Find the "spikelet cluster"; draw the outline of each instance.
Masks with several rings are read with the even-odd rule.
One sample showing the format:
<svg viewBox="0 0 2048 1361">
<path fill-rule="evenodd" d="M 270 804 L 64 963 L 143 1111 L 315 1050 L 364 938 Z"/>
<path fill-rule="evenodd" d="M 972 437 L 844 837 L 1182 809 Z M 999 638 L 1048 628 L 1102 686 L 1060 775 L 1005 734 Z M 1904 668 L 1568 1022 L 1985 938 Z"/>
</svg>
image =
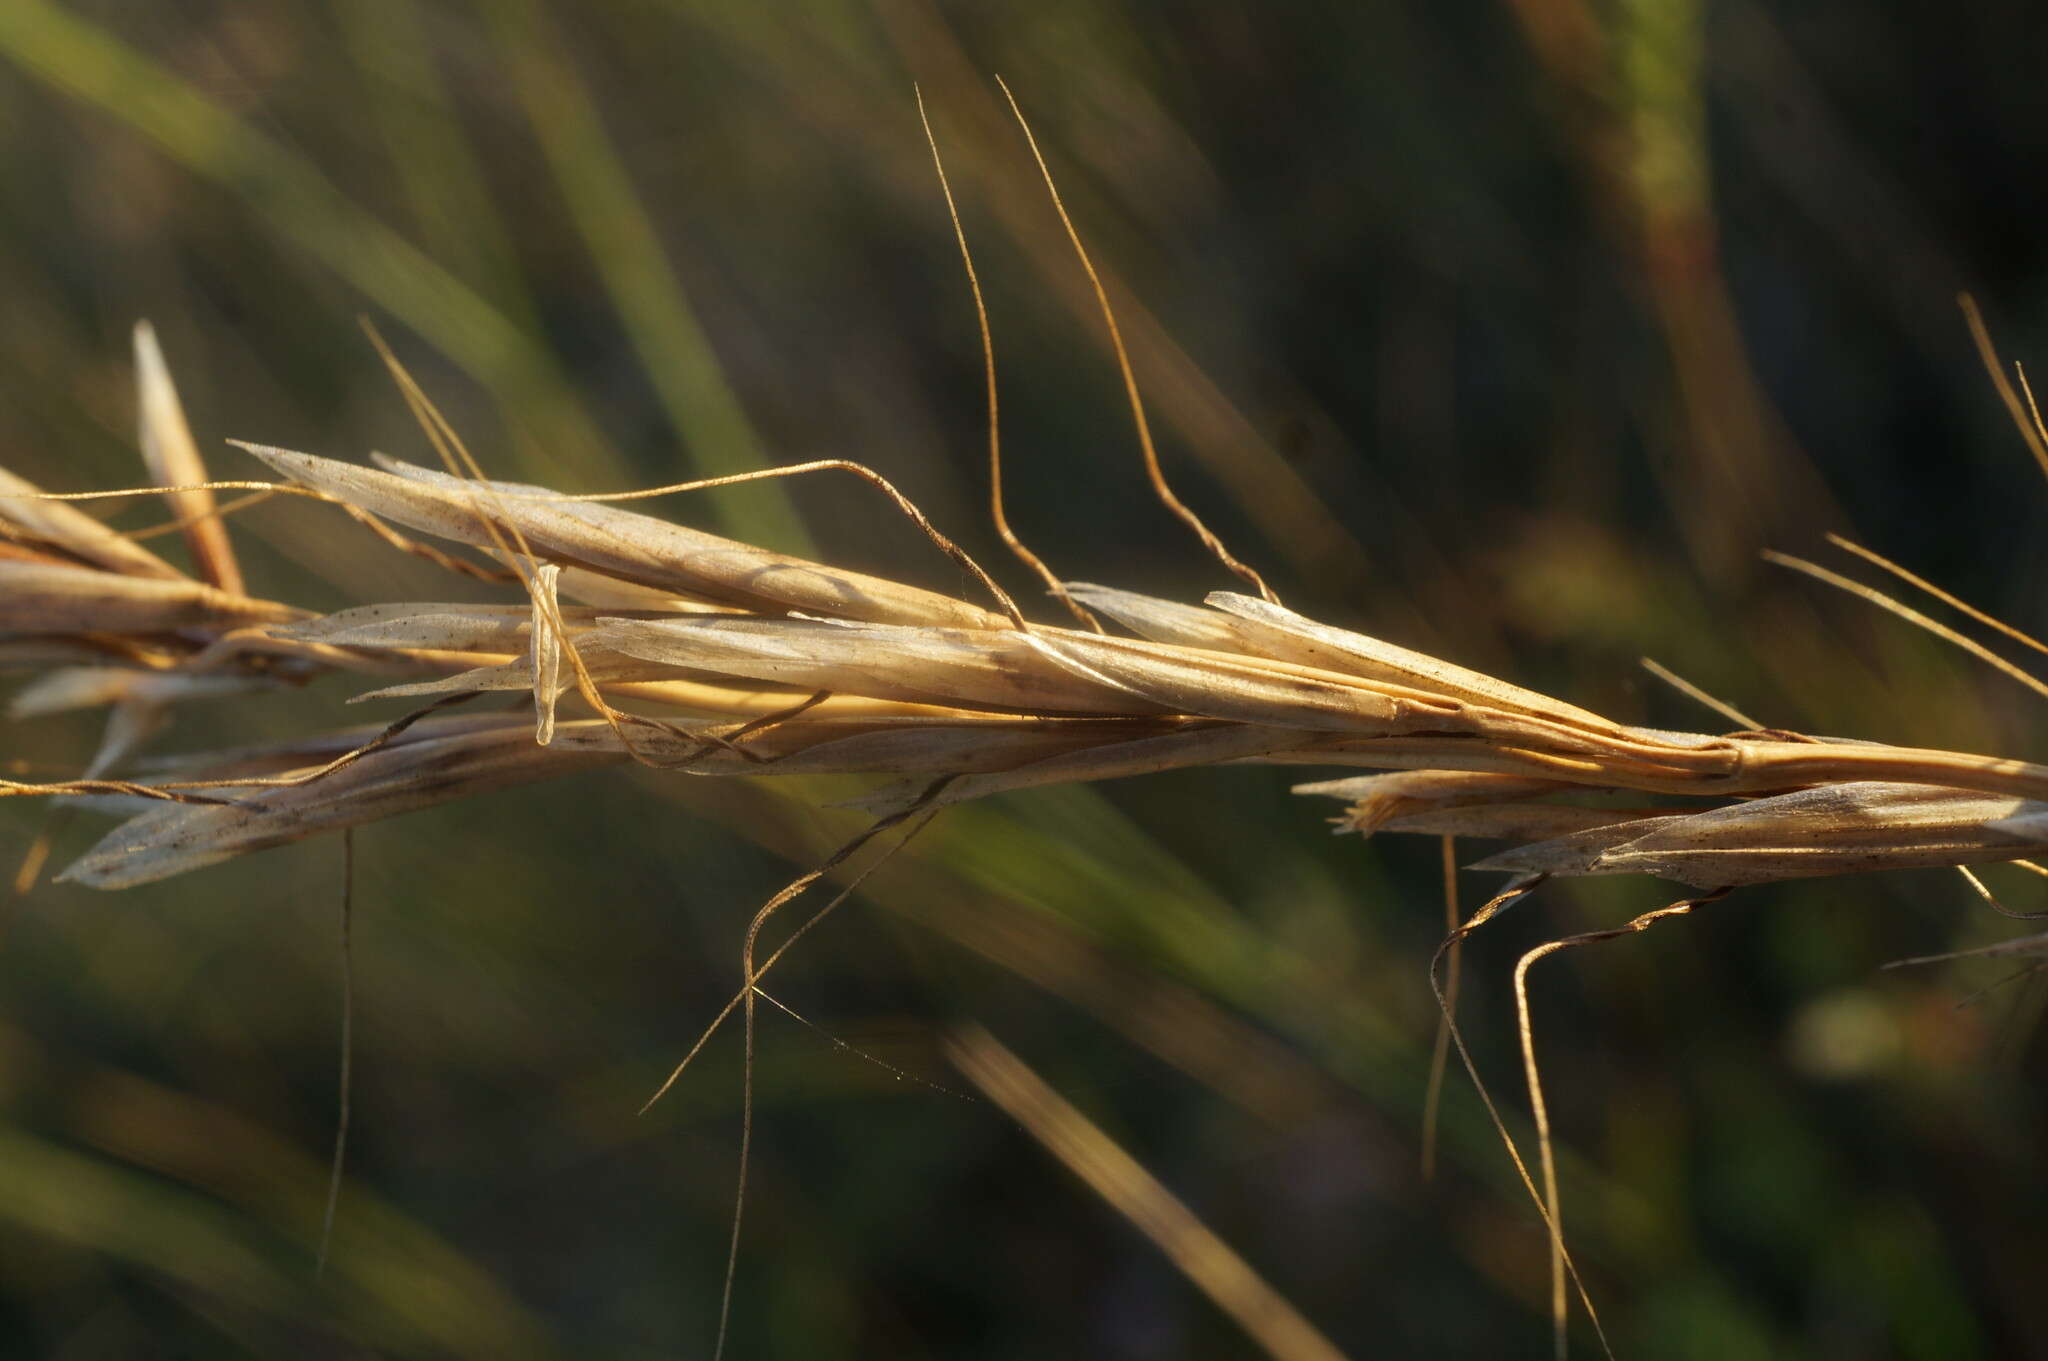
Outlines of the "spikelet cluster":
<svg viewBox="0 0 2048 1361">
<path fill-rule="evenodd" d="M 203 581 L 18 479 L 0 473 L 0 661 L 42 671 L 12 702 L 16 718 L 100 703 L 115 708 L 108 742 L 78 783 L 10 789 L 67 793 L 131 815 L 65 873 L 104 889 L 149 882 L 241 854 L 483 791 L 629 761 L 696 776 L 853 773 L 883 777 L 863 801 L 879 818 L 1013 789 L 1227 762 L 1370 768 L 1384 773 L 1304 784 L 1299 792 L 1345 799 L 1344 829 L 1425 832 L 1510 843 L 1480 866 L 1520 874 L 1654 874 L 1704 889 L 1850 871 L 2018 859 L 2048 848 L 2048 769 L 2021 761 L 1761 731 L 1707 734 L 1639 728 L 1386 641 L 1322 624 L 1265 599 L 1219 591 L 1198 607 L 1077 582 L 1065 591 L 1119 634 L 1030 622 L 991 581 L 988 605 L 762 549 L 611 504 L 382 460 L 376 468 L 258 445 L 242 445 L 288 485 L 319 496 L 403 546 L 419 534 L 472 556 L 431 555 L 519 588 L 502 603 L 370 602 L 324 616 L 247 595 L 210 498 L 174 490 Z M 140 780 L 112 778 L 172 702 L 341 672 L 384 682 L 356 698 L 428 700 L 395 724 L 349 728 L 274 747 L 176 758 Z M 145 450 L 184 449 L 149 461 L 159 484 L 189 485 L 204 478 L 153 339 L 138 336 Z M 1595 807 L 1570 795 L 1625 790 L 1664 801 Z"/>
</svg>

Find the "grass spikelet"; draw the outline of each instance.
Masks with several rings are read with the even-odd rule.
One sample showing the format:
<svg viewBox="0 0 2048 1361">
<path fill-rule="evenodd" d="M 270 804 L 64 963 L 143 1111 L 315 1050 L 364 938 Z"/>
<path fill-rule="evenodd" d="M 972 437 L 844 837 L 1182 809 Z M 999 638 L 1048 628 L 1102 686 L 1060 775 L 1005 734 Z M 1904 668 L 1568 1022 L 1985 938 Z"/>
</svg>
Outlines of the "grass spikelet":
<svg viewBox="0 0 2048 1361">
<path fill-rule="evenodd" d="M 437 736 L 364 755 L 312 782 L 283 775 L 281 786 L 249 790 L 231 782 L 227 792 L 198 805 L 198 796 L 183 795 L 191 804 L 144 815 L 121 825 L 58 877 L 99 889 L 129 887 L 197 869 L 251 851 L 353 826 L 452 799 L 624 761 L 624 753 L 610 743 L 559 743 L 546 749 L 535 745 L 531 723 L 522 720 L 479 731 Z M 122 790 L 175 798 L 179 792 L 141 785 Z"/>
<path fill-rule="evenodd" d="M 144 461 L 153 479 L 166 489 L 165 497 L 201 578 L 230 595 L 244 593 L 242 573 L 211 491 L 202 489 L 208 475 L 152 326 L 147 320 L 136 323 L 133 338 L 137 373 L 140 443 Z"/>
<path fill-rule="evenodd" d="M 2005 861 L 2037 854 L 2048 845 L 2048 802 L 1996 797 L 1926 785 L 1847 781 L 1698 812 L 1628 821 L 1505 852 L 1481 862 L 1474 868 L 1555 875 L 1649 874 L 1698 887 L 1723 887 L 1840 874 Z"/>
<path fill-rule="evenodd" d="M 0 630 L 17 633 L 54 634 L 91 633 L 128 634 L 171 632 L 188 628 L 232 628 L 250 624 L 294 621 L 308 616 L 303 610 L 222 590 L 196 581 L 125 575 L 101 570 L 42 562 L 0 560 Z"/>
<path fill-rule="evenodd" d="M 0 534 L 14 544 L 62 555 L 75 563 L 97 567 L 111 573 L 173 581 L 186 580 L 185 574 L 125 536 L 46 493 L 32 483 L 0 467 Z"/>
</svg>

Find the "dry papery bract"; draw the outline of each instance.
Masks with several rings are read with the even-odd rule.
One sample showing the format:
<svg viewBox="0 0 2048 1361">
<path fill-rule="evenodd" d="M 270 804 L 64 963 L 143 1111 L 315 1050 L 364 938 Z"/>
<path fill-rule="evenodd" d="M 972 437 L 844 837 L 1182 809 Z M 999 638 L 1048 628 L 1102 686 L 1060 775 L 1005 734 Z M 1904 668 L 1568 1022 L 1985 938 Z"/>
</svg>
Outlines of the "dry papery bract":
<svg viewBox="0 0 2048 1361">
<path fill-rule="evenodd" d="M 1339 830 L 1407 832 L 1509 843 L 1477 866 L 1519 876 L 1465 931 L 1547 875 L 1651 874 L 1707 891 L 1813 875 L 2023 859 L 2048 849 L 2048 767 L 2011 759 L 1758 730 L 1711 734 L 1637 728 L 1413 650 L 1307 619 L 1269 599 L 1218 591 L 1196 606 L 1073 582 L 1066 594 L 1131 637 L 1031 622 L 961 552 L 900 504 L 991 592 L 988 604 L 776 553 L 595 500 L 380 460 L 377 468 L 257 445 L 242 446 L 297 491 L 330 501 L 392 543 L 473 576 L 518 582 L 525 596 L 500 603 L 374 602 L 323 615 L 248 595 L 195 457 L 153 340 L 138 334 L 145 439 L 203 580 L 11 475 L 0 476 L 0 662 L 41 672 L 11 702 L 14 717 L 112 704 L 107 741 L 79 780 L 0 786 L 0 792 L 58 794 L 129 815 L 62 875 L 100 889 L 145 884 L 238 855 L 494 789 L 629 761 L 692 776 L 859 773 L 883 777 L 859 802 L 884 828 L 999 791 L 1235 761 L 1378 771 L 1297 788 L 1346 802 Z M 134 751 L 173 702 L 311 681 L 334 672 L 362 676 L 368 698 L 427 700 L 398 719 L 271 746 L 138 762 Z M 1547 1147 L 1539 1211 L 1551 1227 L 1561 1292 L 1565 1259 Z M 749 933 L 744 996 L 760 981 Z M 1531 1099 L 1546 1134 L 1532 1061 Z"/>
</svg>

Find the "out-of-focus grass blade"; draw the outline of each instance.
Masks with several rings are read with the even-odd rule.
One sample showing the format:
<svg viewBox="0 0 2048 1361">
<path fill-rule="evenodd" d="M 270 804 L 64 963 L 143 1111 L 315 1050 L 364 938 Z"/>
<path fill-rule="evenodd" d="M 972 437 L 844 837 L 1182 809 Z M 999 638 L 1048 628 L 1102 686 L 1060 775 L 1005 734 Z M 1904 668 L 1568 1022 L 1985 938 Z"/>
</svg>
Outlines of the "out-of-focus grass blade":
<svg viewBox="0 0 2048 1361">
<path fill-rule="evenodd" d="M 185 1294 L 274 1318 L 296 1320 L 319 1316 L 311 1273 L 277 1251 L 278 1235 L 310 1244 L 326 1169 L 282 1141 L 224 1111 L 122 1073 L 102 1071 L 81 1082 L 74 1106 L 81 1136 L 108 1157 L 64 1146 L 14 1125 L 0 1125 L 0 1222 L 145 1270 Z M 332 1275 L 349 1302 L 346 1328 L 359 1339 L 395 1356 L 545 1357 L 554 1354 L 541 1325 L 477 1265 L 364 1188 L 351 1186 Z"/>
<path fill-rule="evenodd" d="M 589 93 L 564 54 L 564 44 L 539 6 L 528 0 L 509 0 L 484 6 L 564 198 L 677 435 L 685 442 L 694 469 L 711 476 L 751 471 L 765 464 L 757 435 L 733 391 L 665 253 L 652 222 L 612 144 Z M 811 549 L 810 537 L 779 490 L 759 484 L 728 490 L 713 506 L 722 526 L 739 538 L 804 555 Z"/>
<path fill-rule="evenodd" d="M 1226 1313 L 1275 1361 L 1343 1361 L 1343 1354 L 1222 1239 L 1127 1152 L 984 1029 L 968 1025 L 947 1038 L 947 1055 L 975 1085 L 1095 1192 L 1149 1238 L 1174 1266 Z"/>
<path fill-rule="evenodd" d="M 370 90 L 370 112 L 380 128 L 422 237 L 436 258 L 484 289 L 520 328 L 538 335 L 538 312 L 506 223 L 477 160 L 435 56 L 433 36 L 414 0 L 352 0 L 328 8 Z"/>
<path fill-rule="evenodd" d="M 490 303 L 377 218 L 360 208 L 322 174 L 270 137 L 248 126 L 177 75 L 92 22 L 45 0 L 9 0 L 0 6 L 0 53 L 38 80 L 117 117 L 187 168 L 241 198 L 287 240 L 325 264 L 380 306 L 402 320 L 488 388 L 553 459 L 575 458 L 582 467 L 613 468 L 586 416 L 534 343 Z"/>
</svg>

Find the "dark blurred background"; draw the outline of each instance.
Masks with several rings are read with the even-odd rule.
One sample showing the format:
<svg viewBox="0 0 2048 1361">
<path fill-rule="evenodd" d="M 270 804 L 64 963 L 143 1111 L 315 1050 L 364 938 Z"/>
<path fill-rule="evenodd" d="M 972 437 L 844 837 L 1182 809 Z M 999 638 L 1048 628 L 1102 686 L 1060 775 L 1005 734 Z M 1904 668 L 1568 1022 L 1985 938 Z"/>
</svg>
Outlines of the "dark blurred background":
<svg viewBox="0 0 2048 1361">
<path fill-rule="evenodd" d="M 1632 722 L 1724 726 L 1638 669 L 1646 652 L 1772 725 L 2037 757 L 2040 699 L 1869 607 L 1758 560 L 1845 532 L 2023 627 L 2038 627 L 2048 492 L 1976 362 L 1955 294 L 1975 293 L 2008 357 L 2048 364 L 2047 9 L 2031 3 L 1502 0 L 1432 4 L 637 0 L 4 0 L 0 21 L 0 463 L 62 490 L 137 482 L 129 327 L 151 317 L 218 473 L 252 476 L 227 436 L 350 458 L 426 450 L 357 324 L 372 317 L 494 471 L 592 491 L 834 455 L 873 464 L 1021 590 L 989 527 L 974 317 L 912 96 L 921 83 L 987 289 L 1001 368 L 1011 518 L 1061 574 L 1189 599 L 1233 584 L 1147 494 L 1100 317 L 992 77 L 1016 90 L 1106 279 L 1178 488 L 1300 610 L 1478 666 Z M 728 1034 L 650 1115 L 633 1113 L 736 983 L 741 930 L 760 900 L 859 824 L 825 804 L 849 785 L 611 772 L 403 818 L 356 837 L 354 1130 L 329 1271 L 313 1279 L 338 1067 L 340 844 L 317 840 L 115 897 L 46 882 L 7 903 L 0 947 L 0 1354 L 11 1356 L 703 1357 L 714 1329 L 739 1133 L 738 1036 Z M 734 1357 L 1240 1357 L 1254 1348 L 1141 1238 L 945 1066 L 938 1037 L 978 1019 L 1132 1151 L 1351 1357 L 1546 1356 L 1544 1235 L 1465 1081 L 1449 1082 L 1438 1178 L 1417 1171 L 1433 1009 L 1424 969 L 1443 917 L 1434 843 L 1339 840 L 1289 782 L 1324 773 L 1246 767 L 1024 794 L 949 813 L 794 955 L 770 990 L 819 1029 L 764 1012 L 753 1200 L 737 1278 Z M 1542 965 L 1535 996 L 1574 1246 L 1622 1357 L 1947 1358 L 2048 1355 L 2040 989 L 1995 960 L 1880 973 L 1885 961 L 2017 935 L 1953 875 L 1933 872 L 1747 891 L 1681 924 Z M 913 531 L 844 479 L 665 501 L 662 514 L 947 589 L 965 589 Z M 257 591 L 315 606 L 478 595 L 312 505 L 269 503 L 234 522 Z M 1656 906 L 1666 885 L 1552 885 L 1473 943 L 1464 1016 L 1518 1128 L 1524 1128 L 1507 972 L 1528 945 Z M 364 719 L 333 681 L 308 694 L 193 708 L 158 747 L 203 747 Z M 9 771 L 76 772 L 98 738 L 89 715 L 8 728 Z M 0 814 L 9 873 L 51 810 L 9 799 Z M 58 865 L 97 834 L 84 816 L 58 822 Z M 1993 871 L 2014 907 L 2038 904 L 2037 879 Z"/>
</svg>

